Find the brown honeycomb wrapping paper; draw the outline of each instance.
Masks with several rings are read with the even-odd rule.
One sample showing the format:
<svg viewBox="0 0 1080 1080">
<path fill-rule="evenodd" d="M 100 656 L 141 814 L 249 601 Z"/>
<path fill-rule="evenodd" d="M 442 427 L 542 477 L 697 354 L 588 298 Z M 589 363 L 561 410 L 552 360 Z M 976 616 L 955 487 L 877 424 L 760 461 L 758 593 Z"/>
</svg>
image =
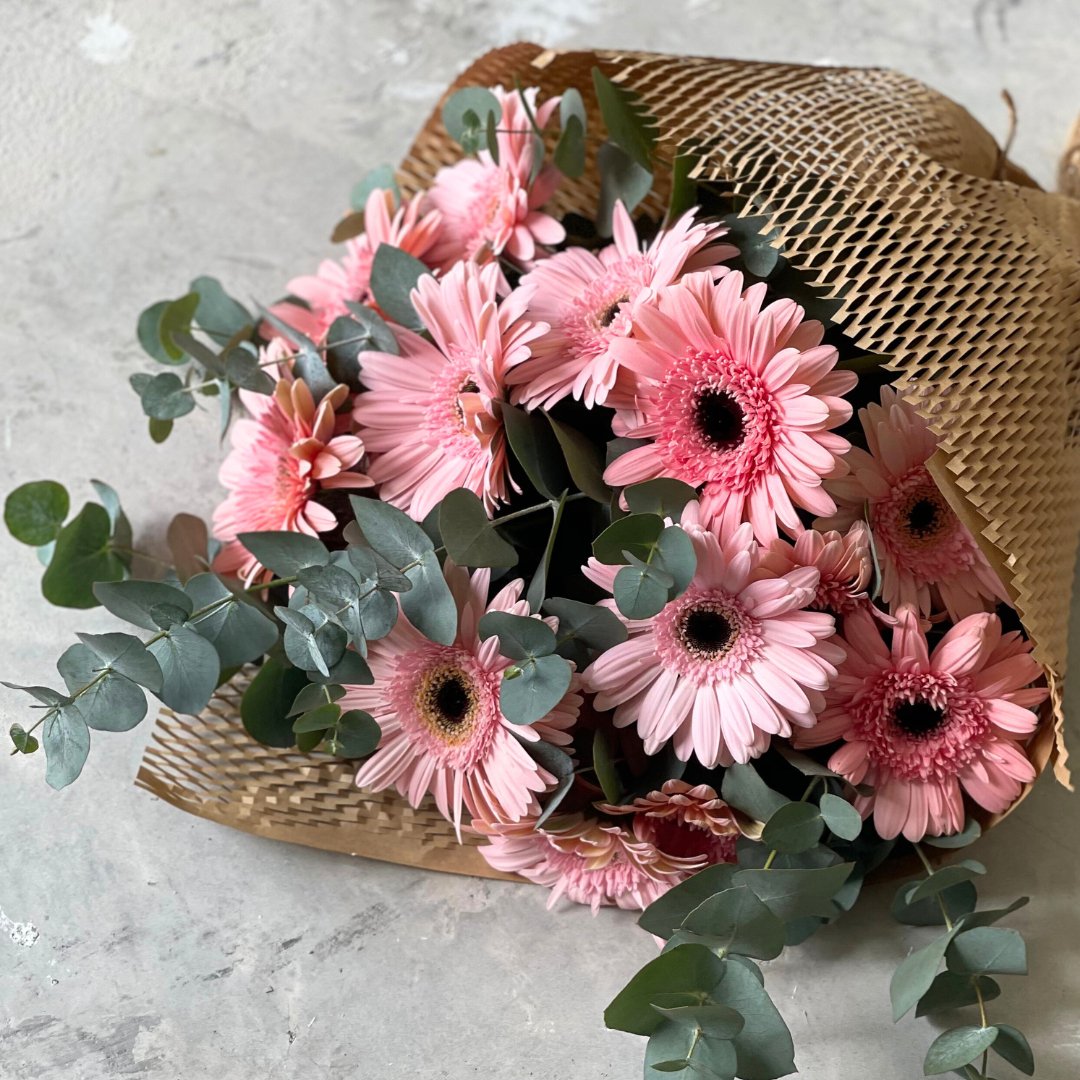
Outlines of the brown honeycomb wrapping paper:
<svg viewBox="0 0 1080 1080">
<path fill-rule="evenodd" d="M 524 42 L 486 54 L 465 71 L 447 93 L 463 85 L 538 85 L 545 96 L 576 85 L 590 102 L 592 66 L 639 93 L 659 124 L 662 163 L 679 148 L 700 154 L 696 176 L 729 184 L 770 220 L 788 256 L 828 294 L 842 299 L 847 332 L 865 351 L 890 355 L 900 392 L 924 414 L 942 438 L 931 471 L 1007 583 L 1052 688 L 1052 699 L 1030 749 L 1040 771 L 1052 761 L 1059 781 L 1069 784 L 1061 731 L 1068 620 L 1080 510 L 1080 199 L 1044 192 L 1002 155 L 992 137 L 963 108 L 912 79 L 887 70 L 814 67 L 602 51 L 554 52 Z M 413 809 L 395 795 L 360 793 L 352 784 L 352 768 L 332 759 L 263 747 L 245 735 L 238 704 L 250 670 L 226 684 L 199 718 L 161 715 L 136 783 L 188 812 L 263 836 L 425 868 L 496 877 L 468 838 L 462 847 L 432 804 Z M 442 128 L 437 107 L 399 169 L 403 189 L 416 192 L 461 153 Z M 592 215 L 599 188 L 592 160 L 582 180 L 567 181 L 556 200 L 557 209 Z M 1078 149 L 1062 166 L 1062 190 L 1080 191 Z M 589 104 L 590 158 L 603 125 L 594 104 Z M 663 208 L 665 167 L 660 167 L 651 207 Z"/>
</svg>

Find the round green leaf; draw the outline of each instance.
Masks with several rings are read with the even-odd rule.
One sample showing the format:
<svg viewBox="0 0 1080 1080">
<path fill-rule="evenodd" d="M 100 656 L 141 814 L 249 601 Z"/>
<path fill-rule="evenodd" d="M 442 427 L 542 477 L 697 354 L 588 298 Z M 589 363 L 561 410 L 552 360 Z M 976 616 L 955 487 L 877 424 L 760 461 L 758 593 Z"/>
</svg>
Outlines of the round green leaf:
<svg viewBox="0 0 1080 1080">
<path fill-rule="evenodd" d="M 168 630 L 161 639 L 147 646 L 158 662 L 163 676 L 163 687 L 159 697 L 169 707 L 179 713 L 194 715 L 200 712 L 209 701 L 218 683 L 220 664 L 217 653 L 212 645 L 188 626 L 181 625 Z"/>
<path fill-rule="evenodd" d="M 423 325 L 413 306 L 410 295 L 420 277 L 431 273 L 430 269 L 421 261 L 401 249 L 381 242 L 376 250 L 371 269 L 370 286 L 372 294 L 380 310 L 392 320 L 402 326 L 415 331 L 423 330 Z"/>
<path fill-rule="evenodd" d="M 622 565 L 628 562 L 626 555 L 627 550 L 640 559 L 647 560 L 652 556 L 656 543 L 664 529 L 664 521 L 657 515 L 649 513 L 629 515 L 616 520 L 597 537 L 592 546 L 594 555 L 600 562 L 610 565 Z"/>
<path fill-rule="evenodd" d="M 42 578 L 41 587 L 45 598 L 57 606 L 76 608 L 92 608 L 98 603 L 93 590 L 94 583 L 118 581 L 126 575 L 126 568 L 122 560 L 109 549 L 111 529 L 108 512 L 99 504 L 89 503 L 59 532 L 52 558 Z"/>
<path fill-rule="evenodd" d="M 516 549 L 500 536 L 478 497 L 468 489 L 460 488 L 448 493 L 441 502 L 439 510 L 439 530 L 448 554 L 457 565 L 470 567 L 513 567 L 517 561 Z"/>
<path fill-rule="evenodd" d="M 193 612 L 192 600 L 182 590 L 163 582 L 135 580 L 99 582 L 94 585 L 93 595 L 110 613 L 127 622 L 145 629 L 156 630 L 160 627 L 151 613 L 157 608 L 171 607 L 178 609 L 186 616 Z"/>
<path fill-rule="evenodd" d="M 501 655 L 514 660 L 523 660 L 535 657 L 546 657 L 554 653 L 556 644 L 555 633 L 541 619 L 496 611 L 485 614 L 479 622 L 478 630 L 481 641 L 496 635 L 499 639 Z"/>
<path fill-rule="evenodd" d="M 559 620 L 556 651 L 576 664 L 579 671 L 584 669 L 598 653 L 605 651 L 627 639 L 627 627 L 609 608 L 560 597 L 546 599 L 543 606 L 546 613 L 556 616 Z"/>
<path fill-rule="evenodd" d="M 42 741 L 46 756 L 46 782 L 55 789 L 60 789 L 68 785 L 78 777 L 89 753 L 90 741 L 89 729 L 76 704 L 72 703 L 60 707 L 44 721 Z"/>
<path fill-rule="evenodd" d="M 367 713 L 361 710 L 349 710 L 340 717 L 337 728 L 335 755 L 344 758 L 360 758 L 369 756 L 377 747 L 381 738 L 381 731 L 376 721 Z"/>
<path fill-rule="evenodd" d="M 334 726 L 341 714 L 341 708 L 333 703 L 326 702 L 309 711 L 304 713 L 295 720 L 292 728 L 294 733 L 301 734 L 312 732 L 322 732 Z"/>
<path fill-rule="evenodd" d="M 843 839 L 851 841 L 855 840 L 861 832 L 863 823 L 861 815 L 848 801 L 827 792 L 820 799 L 820 811 L 825 823 L 833 834 Z"/>
<path fill-rule="evenodd" d="M 280 748 L 291 748 L 295 743 L 289 711 L 298 694 L 308 683 L 303 671 L 285 665 L 274 659 L 266 659 L 245 692 L 241 702 L 241 718 L 245 728 L 252 737 L 262 744 Z"/>
<path fill-rule="evenodd" d="M 928 1076 L 938 1075 L 959 1069 L 963 1066 L 972 1062 L 993 1044 L 999 1033 L 999 1029 L 992 1025 L 985 1027 L 967 1026 L 954 1028 L 944 1032 L 936 1038 L 929 1049 L 924 1062 L 924 1074 Z"/>
<path fill-rule="evenodd" d="M 4 509 L 4 521 L 11 535 L 22 543 L 37 547 L 46 545 L 54 541 L 59 534 L 70 508 L 69 496 L 63 485 L 51 480 L 29 482 L 18 487 L 6 497 Z"/>
<path fill-rule="evenodd" d="M 965 974 L 1027 974 L 1026 946 L 1023 938 L 1017 930 L 990 926 L 983 926 L 963 931 L 953 940 L 946 957 L 948 970 Z"/>
<path fill-rule="evenodd" d="M 157 662 L 139 639 L 131 635 L 115 632 L 99 635 L 77 634 L 81 641 L 97 658 L 100 666 L 108 666 L 116 672 L 154 692 L 162 690 L 162 674 Z"/>
<path fill-rule="evenodd" d="M 1010 1025 L 998 1024 L 998 1035 L 992 1045 L 992 1050 L 1021 1072 L 1029 1076 L 1034 1075 L 1035 1064 L 1033 1052 L 1026 1037 L 1017 1029 Z"/>
<path fill-rule="evenodd" d="M 172 372 L 163 372 L 154 376 L 144 386 L 140 394 L 144 413 L 151 418 L 162 421 L 173 420 L 191 412 L 195 406 L 193 395 L 186 390 L 180 378 Z"/>
<path fill-rule="evenodd" d="M 457 91 L 448 98 L 443 107 L 442 120 L 447 132 L 453 139 L 464 147 L 471 141 L 470 135 L 481 128 L 486 128 L 488 114 L 492 115 L 496 123 L 501 119 L 502 109 L 498 100 L 491 91 L 480 87 L 466 87 Z"/>
<path fill-rule="evenodd" d="M 613 595 L 620 614 L 631 619 L 648 619 L 660 613 L 667 604 L 672 579 L 660 569 L 646 566 L 626 566 L 619 570 L 614 580 Z"/>
<path fill-rule="evenodd" d="M 572 670 L 569 662 L 559 656 L 549 655 L 532 660 L 522 667 L 518 676 L 512 678 L 505 674 L 500 685 L 500 707 L 505 717 L 513 724 L 532 724 L 546 716 L 561 700 L 569 688 Z"/>
<path fill-rule="evenodd" d="M 696 489 L 681 481 L 669 478 L 658 478 L 627 487 L 622 493 L 631 512 L 635 514 L 653 514 L 678 522 L 684 508 L 688 503 L 697 499 Z"/>
<path fill-rule="evenodd" d="M 802 802 L 793 802 L 779 808 L 766 823 L 761 837 L 762 843 L 766 848 L 786 853 L 798 853 L 814 846 L 821 838 L 824 824 L 820 810 L 811 804 Z"/>
<path fill-rule="evenodd" d="M 37 739 L 26 731 L 20 724 L 14 722 L 9 730 L 9 733 L 16 750 L 23 754 L 33 754 L 38 748 L 39 744 Z"/>
<path fill-rule="evenodd" d="M 908 904 L 915 904 L 922 900 L 933 896 L 961 882 L 970 881 L 986 873 L 985 865 L 973 860 L 964 860 L 943 867 L 930 875 L 916 886 L 907 899 Z"/>
</svg>

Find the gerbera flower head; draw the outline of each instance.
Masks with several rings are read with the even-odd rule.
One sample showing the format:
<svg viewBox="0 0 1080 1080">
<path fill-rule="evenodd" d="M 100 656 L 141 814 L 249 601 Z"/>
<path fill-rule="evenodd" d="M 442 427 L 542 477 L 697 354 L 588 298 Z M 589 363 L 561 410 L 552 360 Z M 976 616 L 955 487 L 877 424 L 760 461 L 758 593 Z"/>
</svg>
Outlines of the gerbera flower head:
<svg viewBox="0 0 1080 1080">
<path fill-rule="evenodd" d="M 859 413 L 869 452 L 855 447 L 848 456 L 849 475 L 830 481 L 828 488 L 838 504 L 837 513 L 816 525 L 826 528 L 844 528 L 866 513 L 872 528 L 882 570 L 882 597 L 890 606 L 913 605 L 924 615 L 942 607 L 953 621 L 994 606 L 998 600 L 1008 600 L 1006 591 L 972 536 L 947 503 L 925 465 L 937 447 L 937 440 L 926 421 L 890 387 L 882 388 L 880 405 L 871 404 Z"/>
<path fill-rule="evenodd" d="M 793 727 L 811 727 L 824 704 L 824 693 L 844 653 L 833 641 L 835 622 L 830 614 L 804 610 L 815 595 L 820 574 L 810 566 L 775 576 L 762 568 L 750 525 L 745 523 L 722 538 L 696 524 L 697 506 L 689 504 L 682 517 L 697 557 L 697 570 L 688 588 L 652 619 L 624 619 L 611 602 L 605 601 L 627 625 L 628 639 L 601 654 L 584 673 L 586 688 L 595 692 L 598 710 L 614 709 L 615 726 L 635 724 L 647 754 L 655 754 L 669 738 L 682 761 L 694 754 L 706 767 L 747 761 L 765 752 L 772 736 L 790 737 Z M 611 592 L 618 568 L 591 559 L 583 571 L 590 579 Z"/>
<path fill-rule="evenodd" d="M 853 523 L 845 534 L 835 531 L 820 532 L 813 530 L 802 531 L 793 543 L 779 537 L 762 551 L 761 564 L 779 575 L 799 567 L 811 566 L 818 570 L 819 580 L 813 600 L 808 606 L 814 610 L 826 611 L 840 618 L 870 603 L 867 591 L 873 572 L 869 527 L 861 520 Z"/>
<path fill-rule="evenodd" d="M 850 444 L 832 430 L 851 417 L 851 406 L 840 396 L 855 387 L 855 373 L 835 370 L 837 349 L 821 344 L 823 328 L 817 321 L 803 321 L 803 310 L 791 300 L 778 300 L 763 309 L 766 287 L 762 282 L 742 292 L 743 275 L 733 271 L 716 282 L 710 272 L 691 274 L 661 291 L 657 303 L 639 308 L 635 335 L 622 353 L 622 363 L 639 378 L 636 404 L 643 422 L 625 431 L 627 437 L 646 441 L 608 465 L 604 480 L 617 487 L 666 475 L 703 488 L 702 511 L 727 529 L 748 519 L 758 540 L 768 543 L 778 535 L 777 522 L 794 535 L 801 531 L 797 506 L 821 515 L 836 510 L 821 481 L 845 471 L 843 457 Z"/>
<path fill-rule="evenodd" d="M 679 778 L 665 781 L 660 790 L 636 799 L 630 805 L 597 804 L 599 810 L 612 815 L 632 815 L 632 829 L 638 840 L 647 841 L 664 854 L 683 858 L 702 858 L 702 865 L 736 861 L 736 844 L 740 831 L 734 813 L 711 786 L 702 784 L 692 786 Z"/>
<path fill-rule="evenodd" d="M 297 277 L 287 283 L 288 292 L 306 302 L 307 308 L 285 301 L 271 307 L 271 312 L 313 340 L 320 342 L 335 319 L 349 313 L 347 302 L 374 305 L 374 299 L 370 289 L 371 271 L 376 251 L 381 244 L 389 244 L 427 263 L 439 238 L 442 215 L 426 208 L 426 200 L 422 195 L 405 201 L 394 211 L 395 194 L 389 189 L 375 189 L 369 195 L 364 206 L 364 233 L 346 241 L 344 255 L 341 260 L 323 260 L 315 274 Z M 430 260 L 432 268 L 438 264 Z"/>
<path fill-rule="evenodd" d="M 336 515 L 319 501 L 319 494 L 332 489 L 361 489 L 373 486 L 371 477 L 355 469 L 366 451 L 361 438 L 348 432 L 350 417 L 334 413 L 347 399 L 348 389 L 339 384 L 316 405 L 307 384 L 283 372 L 271 396 L 240 389 L 239 397 L 249 415 L 234 422 L 230 434 L 232 449 L 220 468 L 219 481 L 229 492 L 213 516 L 214 535 L 225 544 L 214 563 L 214 570 L 251 579 L 262 570 L 257 561 L 236 539 L 239 533 L 263 531 L 296 531 L 314 535 L 334 529 L 338 523 Z M 279 339 L 261 354 L 265 361 L 283 352 L 285 344 Z"/>
<path fill-rule="evenodd" d="M 1003 633 L 998 616 L 980 612 L 956 622 L 931 652 L 914 607 L 899 608 L 890 650 L 869 612 L 855 611 L 844 626 L 848 656 L 827 696 L 828 706 L 815 729 L 798 733 L 798 744 L 820 746 L 841 738 L 845 744 L 830 757 L 829 767 L 856 785 L 871 785 L 874 794 L 857 797 L 856 806 L 867 818 L 872 812 L 877 833 L 887 840 L 902 833 L 908 840 L 960 831 L 964 821 L 963 791 L 990 812 L 1002 812 L 1020 795 L 1021 785 L 1034 779 L 1035 771 L 1020 745 L 1037 727 L 1035 708 L 1047 697 L 1047 689 L 1031 686 L 1043 674 L 1020 632 Z"/>
<path fill-rule="evenodd" d="M 577 814 L 552 819 L 539 831 L 531 821 L 515 825 L 474 823 L 474 828 L 491 841 L 479 850 L 493 868 L 516 874 L 552 889 L 547 907 L 552 907 L 563 896 L 574 902 L 589 906 L 595 914 L 602 905 L 642 910 L 668 890 L 704 865 L 700 857 L 685 859 L 666 855 L 620 826 L 601 823 L 596 819 Z"/>
<path fill-rule="evenodd" d="M 536 172 L 536 155 L 544 153 L 542 145 L 535 137 L 522 98 L 526 101 L 542 131 L 559 105 L 559 98 L 550 98 L 538 105 L 536 88 L 508 91 L 498 86 L 491 90 L 500 103 L 502 114 L 498 124 L 498 162 L 486 150 L 439 171 L 429 192 L 431 203 L 442 213 L 443 229 L 436 257 L 446 267 L 462 259 L 484 262 L 503 254 L 526 266 L 538 255 L 538 245 L 548 246 L 560 243 L 566 237 L 562 224 L 541 209 L 556 191 L 561 175 L 552 165 L 543 165 Z"/>
<path fill-rule="evenodd" d="M 520 579 L 510 582 L 488 603 L 489 569 L 469 573 L 447 561 L 443 570 L 458 607 L 458 632 L 452 645 L 442 645 L 428 640 L 401 614 L 389 635 L 368 644 L 368 663 L 374 677 L 373 685 L 349 687 L 341 705 L 366 710 L 378 721 L 382 734 L 377 750 L 358 770 L 357 786 L 378 792 L 392 786 L 415 807 L 430 792 L 440 811 L 460 830 L 463 807 L 474 817 L 490 822 L 515 822 L 539 811 L 536 797 L 556 780 L 529 755 L 521 740 L 567 746 L 582 703 L 576 673 L 566 694 L 546 716 L 532 725 L 510 724 L 498 704 L 503 671 L 513 662 L 500 654 L 498 638 L 479 639 L 479 621 L 488 610 L 527 616 L 530 612 Z M 557 620 L 549 618 L 544 621 L 556 628 Z"/>
<path fill-rule="evenodd" d="M 521 280 L 535 288 L 529 307 L 530 315 L 551 325 L 549 332 L 536 342 L 531 359 L 509 372 L 508 381 L 514 388 L 514 399 L 529 408 L 548 408 L 569 394 L 591 407 L 611 400 L 611 405 L 633 408 L 635 380 L 620 365 L 620 351 L 635 325 L 635 313 L 642 304 L 654 302 L 657 290 L 678 280 L 685 272 L 715 267 L 738 252 L 735 247 L 718 241 L 727 230 L 718 223 L 695 222 L 695 211 L 688 212 L 643 249 L 628 211 L 619 200 L 613 214 L 613 243 L 596 253 L 579 246 L 557 253 L 541 262 Z"/>
<path fill-rule="evenodd" d="M 432 337 L 432 343 L 406 329 L 396 329 L 401 356 L 365 351 L 362 378 L 368 390 L 357 395 L 353 413 L 371 456 L 371 475 L 381 486 L 380 497 L 420 521 L 450 491 L 464 486 L 481 498 L 490 511 L 508 498 L 511 486 L 505 436 L 497 405 L 504 396 L 505 369 L 529 356 L 530 343 L 547 329 L 522 317 L 529 292 L 518 289 L 500 303 L 496 294 L 501 274 L 498 264 L 459 263 L 442 279 L 424 275 L 412 293 L 413 304 Z"/>
</svg>

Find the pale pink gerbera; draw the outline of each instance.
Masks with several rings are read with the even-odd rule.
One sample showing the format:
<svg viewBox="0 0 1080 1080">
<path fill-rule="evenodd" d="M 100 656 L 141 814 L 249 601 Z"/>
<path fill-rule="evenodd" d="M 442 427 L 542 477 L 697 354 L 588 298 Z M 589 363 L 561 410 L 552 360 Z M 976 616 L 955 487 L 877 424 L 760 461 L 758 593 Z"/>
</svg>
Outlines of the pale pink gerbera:
<svg viewBox="0 0 1080 1080">
<path fill-rule="evenodd" d="M 422 261 L 429 261 L 429 256 L 439 237 L 441 215 L 434 211 L 425 212 L 425 199 L 421 196 L 406 201 L 394 212 L 394 194 L 391 190 L 375 189 L 367 198 L 364 210 L 364 234 L 346 241 L 346 252 L 341 260 L 323 260 L 315 274 L 293 278 L 287 285 L 288 292 L 306 302 L 307 308 L 285 301 L 271 308 L 272 313 L 315 341 L 321 341 L 332 322 L 340 316 L 349 314 L 348 302 L 372 304 L 374 300 L 370 290 L 371 269 L 379 244 L 391 245 Z M 432 268 L 438 263 L 430 261 Z"/>
<path fill-rule="evenodd" d="M 636 315 L 637 329 L 621 360 L 640 379 L 637 406 L 645 421 L 625 434 L 647 442 L 616 459 L 605 471 L 606 482 L 620 487 L 666 475 L 696 486 L 703 485 L 702 510 L 725 530 L 749 519 L 759 540 L 766 543 L 777 536 L 777 519 L 792 535 L 801 531 L 796 506 L 818 514 L 832 513 L 836 507 L 822 485 L 823 478 L 842 474 L 849 443 L 831 430 L 850 418 L 851 406 L 840 396 L 855 387 L 855 373 L 835 370 L 836 348 L 821 344 L 823 328 L 817 321 L 803 322 L 803 310 L 791 300 L 779 300 L 762 309 L 767 287 L 762 282 L 742 292 L 743 276 L 733 271 L 716 283 L 709 272 L 691 274 L 660 292 L 658 304 L 642 306 Z"/>
<path fill-rule="evenodd" d="M 954 621 L 993 606 L 997 600 L 1008 600 L 1006 591 L 969 532 L 947 504 L 925 464 L 936 449 L 937 440 L 924 419 L 889 386 L 881 390 L 881 405 L 872 404 L 859 412 L 870 453 L 855 447 L 849 454 L 850 475 L 831 481 L 828 488 L 838 503 L 838 511 L 817 526 L 842 529 L 868 513 L 882 569 L 882 598 L 892 607 L 910 603 L 925 615 L 941 606 Z"/>
<path fill-rule="evenodd" d="M 550 909 L 563 895 L 574 902 L 589 906 L 595 914 L 602 905 L 643 910 L 670 888 L 704 865 L 700 857 L 685 859 L 664 854 L 649 842 L 637 838 L 618 825 L 603 825 L 599 820 L 578 814 L 551 819 L 540 831 L 528 820 L 517 825 L 473 823 L 476 830 L 491 840 L 479 850 L 493 868 L 520 876 L 553 889 L 547 905 Z"/>
<path fill-rule="evenodd" d="M 439 281 L 424 275 L 412 293 L 413 304 L 435 343 L 405 329 L 396 329 L 401 355 L 364 352 L 361 377 L 368 390 L 357 396 L 353 413 L 372 458 L 370 468 L 373 479 L 381 485 L 380 497 L 420 521 L 450 491 L 464 486 L 481 498 L 489 510 L 507 499 L 511 485 L 505 435 L 497 404 L 503 397 L 505 368 L 528 357 L 530 343 L 547 328 L 523 319 L 528 291 L 516 290 L 500 304 L 495 296 L 501 274 L 498 265 L 459 264 Z"/>
<path fill-rule="evenodd" d="M 442 215 L 443 227 L 436 256 L 445 267 L 461 259 L 483 262 L 503 254 L 526 266 L 538 256 L 538 245 L 550 246 L 563 242 L 565 231 L 559 222 L 541 209 L 557 188 L 561 174 L 551 165 L 543 165 L 533 177 L 537 153 L 542 153 L 542 146 L 538 146 L 522 100 L 523 94 L 542 131 L 560 103 L 556 96 L 537 106 L 537 88 L 509 91 L 497 86 L 491 90 L 501 105 L 502 115 L 498 125 L 498 163 L 485 148 L 476 156 L 439 170 L 428 197 Z"/>
<path fill-rule="evenodd" d="M 498 637 L 480 640 L 477 625 L 489 610 L 529 616 L 529 604 L 521 598 L 522 580 L 511 581 L 488 603 L 490 570 L 478 570 L 471 574 L 447 561 L 443 570 L 458 608 L 458 633 L 451 646 L 428 641 L 402 614 L 388 637 L 369 642 L 368 662 L 374 677 L 373 685 L 349 687 L 341 705 L 370 712 L 383 732 L 377 751 L 359 768 L 357 786 L 378 792 L 392 786 L 415 807 L 430 791 L 440 811 L 460 829 L 463 805 L 470 814 L 488 821 L 517 821 L 539 811 L 536 796 L 554 783 L 556 778 L 536 763 L 519 740 L 567 746 L 582 702 L 576 673 L 566 694 L 546 716 L 532 725 L 510 724 L 499 705 L 502 673 L 513 662 L 500 654 Z M 544 620 L 557 629 L 557 619 Z"/>
<path fill-rule="evenodd" d="M 819 581 L 813 600 L 808 606 L 814 610 L 825 611 L 839 618 L 870 604 L 867 590 L 873 571 L 868 528 L 864 521 L 855 521 L 844 535 L 836 531 L 821 532 L 806 529 L 793 543 L 779 537 L 762 551 L 761 564 L 776 574 L 784 574 L 798 567 L 811 566 L 819 571 Z"/>
<path fill-rule="evenodd" d="M 691 785 L 681 780 L 673 779 L 665 782 L 660 790 L 634 800 L 632 804 L 619 806 L 605 803 L 597 804 L 599 810 L 612 815 L 633 815 L 632 827 L 637 838 L 650 843 L 666 855 L 690 859 L 701 858 L 702 866 L 736 861 L 736 844 L 740 831 L 733 811 L 709 784 Z"/>
<path fill-rule="evenodd" d="M 697 557 L 697 571 L 687 590 L 652 619 L 626 620 L 629 638 L 601 654 L 584 673 L 586 688 L 595 692 L 598 710 L 614 709 L 614 723 L 621 728 L 635 723 L 647 754 L 654 754 L 671 737 L 679 759 L 688 760 L 692 752 L 707 767 L 746 761 L 765 752 L 773 735 L 789 737 L 793 726 L 811 727 L 824 703 L 823 695 L 844 652 L 830 640 L 836 628 L 832 615 L 802 610 L 814 598 L 819 572 L 807 566 L 776 577 L 761 568 L 749 524 L 744 524 L 722 540 L 693 524 L 696 508 L 692 503 L 683 514 Z M 618 568 L 591 560 L 583 573 L 610 592 Z"/>
<path fill-rule="evenodd" d="M 627 210 L 617 201 L 613 215 L 614 243 L 595 253 L 579 247 L 560 252 L 538 264 L 521 282 L 536 287 L 529 306 L 529 315 L 550 325 L 550 331 L 534 345 L 532 358 L 507 374 L 517 400 L 529 408 L 548 408 L 569 394 L 591 406 L 608 402 L 617 407 L 633 408 L 635 382 L 620 366 L 620 350 L 633 330 L 636 311 L 643 304 L 656 301 L 656 290 L 677 281 L 685 272 L 713 267 L 737 253 L 737 248 L 717 241 L 726 231 L 720 224 L 694 222 L 694 211 L 688 212 L 643 249 Z"/>
<path fill-rule="evenodd" d="M 962 790 L 987 811 L 1002 812 L 1020 795 L 1021 785 L 1035 779 L 1035 770 L 1019 744 L 1036 729 L 1038 717 L 1032 710 L 1044 700 L 1048 690 L 1031 686 L 1042 674 L 1020 632 L 1003 633 L 998 616 L 984 613 L 968 616 L 950 629 L 930 654 L 914 608 L 906 606 L 899 609 L 890 652 L 884 643 L 878 626 L 866 611 L 855 611 L 845 625 L 848 657 L 827 697 L 829 706 L 814 729 L 799 733 L 799 745 L 821 745 L 842 738 L 846 743 L 830 757 L 829 766 L 855 785 L 869 784 L 875 792 L 857 798 L 856 806 L 866 818 L 872 811 L 876 830 L 886 840 L 901 834 L 915 842 L 927 834 L 950 834 L 962 828 L 965 817 Z"/>
<path fill-rule="evenodd" d="M 354 469 L 364 455 L 364 444 L 358 436 L 341 432 L 349 427 L 349 415 L 335 416 L 335 409 L 343 404 L 348 394 L 346 386 L 338 386 L 316 405 L 306 384 L 287 376 L 279 380 L 272 396 L 240 389 L 239 396 L 250 417 L 235 421 L 231 430 L 232 450 L 220 468 L 219 481 L 230 493 L 213 514 L 214 534 L 225 544 L 214 563 L 214 570 L 250 579 L 261 570 L 259 563 L 235 538 L 242 532 L 293 531 L 314 535 L 334 529 L 338 523 L 336 515 L 318 500 L 321 493 L 335 489 L 360 489 L 373 486 L 372 478 Z"/>
</svg>

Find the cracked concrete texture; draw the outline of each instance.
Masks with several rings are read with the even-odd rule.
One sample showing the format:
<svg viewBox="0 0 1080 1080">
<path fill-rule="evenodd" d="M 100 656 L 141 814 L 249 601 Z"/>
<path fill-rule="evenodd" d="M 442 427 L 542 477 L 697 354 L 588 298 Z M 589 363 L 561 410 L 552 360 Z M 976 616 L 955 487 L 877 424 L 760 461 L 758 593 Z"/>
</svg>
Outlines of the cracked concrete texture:
<svg viewBox="0 0 1080 1080">
<path fill-rule="evenodd" d="M 186 417 L 165 447 L 150 444 L 126 376 L 146 366 L 133 339 L 134 316 L 150 301 L 177 293 L 195 273 L 216 274 L 239 296 L 275 296 L 286 278 L 315 265 L 352 182 L 369 166 L 398 157 L 448 79 L 483 48 L 525 36 L 555 45 L 603 44 L 767 59 L 893 65 L 953 95 L 1000 136 L 1006 126 L 999 88 L 1011 89 L 1021 116 L 1014 157 L 1045 183 L 1080 101 L 1080 57 L 1073 0 L 932 0 L 749 4 L 704 0 L 524 4 L 458 0 L 153 0 L 0 0 L 3 27 L 0 350 L 6 361 L 0 420 L 0 488 L 47 475 L 65 482 L 81 501 L 93 475 L 117 485 L 143 545 L 155 548 L 175 508 L 208 514 L 217 498 L 214 417 Z M 602 1029 L 602 1006 L 654 949 L 625 912 L 546 914 L 540 889 L 435 875 L 270 843 L 184 816 L 131 786 L 149 726 L 126 736 L 97 735 L 85 777 L 61 794 L 44 786 L 41 759 L 0 758 L 0 1075 L 5 1079 L 377 1077 L 626 1078 L 640 1073 L 641 1041 Z M 769 968 L 770 987 L 795 1036 L 802 1075 L 812 1080 L 904 1080 L 917 1075 L 934 1027 L 926 1021 L 889 1023 L 887 985 L 892 969 L 927 933 L 889 923 L 890 886 L 876 886 L 848 919 Z M 986 900 L 1037 899 L 1013 919 L 1029 938 L 1033 977 L 1007 987 L 990 1014 L 1026 1030 L 1040 1054 L 1039 1076 L 1057 1080 L 1080 1074 L 1077 967 L 1080 803 L 1047 782 L 976 851 L 990 869 Z M 74 632 L 115 628 L 103 613 L 54 611 L 40 601 L 33 555 L 0 537 L 0 651 L 4 678 L 43 683 Z M 0 690 L 3 727 L 26 716 L 23 698 Z"/>
</svg>

